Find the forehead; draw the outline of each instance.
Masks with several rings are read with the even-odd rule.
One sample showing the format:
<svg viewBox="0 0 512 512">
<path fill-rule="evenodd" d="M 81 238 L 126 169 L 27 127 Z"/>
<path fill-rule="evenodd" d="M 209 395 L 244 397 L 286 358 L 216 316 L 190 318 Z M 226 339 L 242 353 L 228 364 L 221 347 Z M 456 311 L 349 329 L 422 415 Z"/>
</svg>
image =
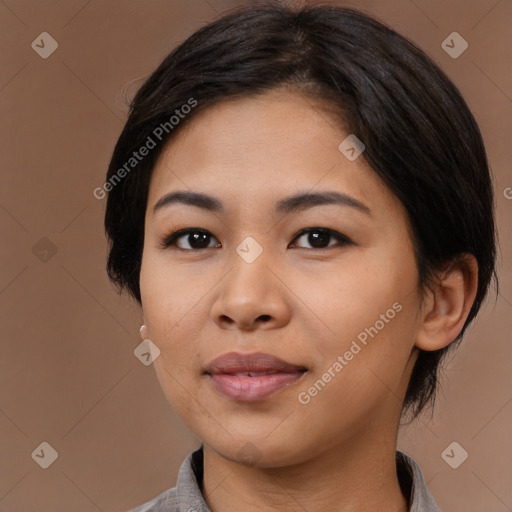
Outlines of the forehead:
<svg viewBox="0 0 512 512">
<path fill-rule="evenodd" d="M 384 210 L 400 208 L 398 201 L 362 157 L 350 162 L 338 148 L 349 134 L 341 125 L 341 120 L 329 112 L 326 104 L 298 93 L 279 90 L 252 97 L 232 99 L 215 104 L 200 112 L 171 139 L 157 161 L 150 184 L 148 207 L 154 205 L 163 194 L 173 190 L 203 191 L 256 208 L 268 200 L 274 201 L 297 190 L 332 189 L 351 195 Z"/>
</svg>

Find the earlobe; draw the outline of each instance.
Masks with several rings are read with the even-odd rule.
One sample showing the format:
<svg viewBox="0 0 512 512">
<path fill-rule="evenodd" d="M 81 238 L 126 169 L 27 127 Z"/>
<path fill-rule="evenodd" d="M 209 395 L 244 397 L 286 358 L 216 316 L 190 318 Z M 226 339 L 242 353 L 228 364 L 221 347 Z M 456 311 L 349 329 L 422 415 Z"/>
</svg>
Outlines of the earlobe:
<svg viewBox="0 0 512 512">
<path fill-rule="evenodd" d="M 465 254 L 449 265 L 448 269 L 441 272 L 433 290 L 429 290 L 428 294 L 425 299 L 419 327 L 417 332 L 415 346 L 426 351 L 440 350 L 450 344 L 459 334 L 463 327 L 476 296 L 478 284 L 478 265 L 475 257 L 470 254 Z"/>
</svg>

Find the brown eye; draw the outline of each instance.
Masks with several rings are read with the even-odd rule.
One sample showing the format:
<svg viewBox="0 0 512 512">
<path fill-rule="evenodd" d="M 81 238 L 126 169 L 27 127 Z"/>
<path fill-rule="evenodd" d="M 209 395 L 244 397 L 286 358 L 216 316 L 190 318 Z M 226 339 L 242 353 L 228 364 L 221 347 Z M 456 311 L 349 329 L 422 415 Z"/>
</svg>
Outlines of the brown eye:
<svg viewBox="0 0 512 512">
<path fill-rule="evenodd" d="M 219 247 L 220 244 L 215 245 L 210 245 L 210 243 L 214 237 L 209 231 L 198 228 L 188 228 L 177 231 L 166 238 L 161 244 L 164 249 L 173 246 L 183 250 L 198 250 L 213 247 Z"/>
<path fill-rule="evenodd" d="M 307 228 L 298 233 L 294 240 L 298 240 L 302 239 L 312 247 L 298 247 L 309 249 L 323 249 L 337 244 L 329 243 L 333 240 L 344 245 L 352 244 L 351 240 L 345 236 L 335 231 L 325 228 Z"/>
</svg>

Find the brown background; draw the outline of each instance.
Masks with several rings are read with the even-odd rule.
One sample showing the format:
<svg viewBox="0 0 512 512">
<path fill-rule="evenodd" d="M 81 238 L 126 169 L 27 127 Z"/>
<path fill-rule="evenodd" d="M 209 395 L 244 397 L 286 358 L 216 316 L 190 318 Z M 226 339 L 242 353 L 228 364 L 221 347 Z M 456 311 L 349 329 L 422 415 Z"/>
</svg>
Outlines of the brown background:
<svg viewBox="0 0 512 512">
<path fill-rule="evenodd" d="M 102 184 L 111 152 L 128 113 L 121 93 L 130 81 L 148 75 L 178 43 L 225 10 L 243 2 L 232 0 L 0 0 L 0 139 L 2 162 L 0 185 L 0 225 L 2 230 L 0 280 L 0 510 L 6 512 L 122 512 L 173 486 L 182 460 L 199 443 L 170 409 L 159 387 L 152 366 L 143 366 L 132 352 L 139 343 L 140 314 L 137 305 L 114 293 L 104 271 L 106 248 L 102 222 L 105 202 L 94 198 L 91 191 Z M 367 10 L 419 44 L 449 75 L 465 96 L 483 131 L 494 176 L 501 243 L 500 266 L 501 292 L 496 302 L 491 298 L 448 367 L 432 420 L 427 415 L 400 433 L 398 446 L 416 459 L 443 512 L 512 511 L 511 371 L 512 256 L 512 202 L 503 192 L 512 185 L 510 166 L 512 154 L 512 2 L 508 0 L 415 0 L 337 2 Z M 53 445 L 60 457 L 47 469 L 40 468 L 30 455 L 43 440 Z M 468 458 L 457 470 L 447 466 L 440 453 L 455 440 L 469 452 Z M 441 42 L 455 30 L 470 43 L 465 53 L 454 60 L 441 48 Z M 43 60 L 30 46 L 42 31 L 49 32 L 60 46 L 49 58 Z M 140 81 L 128 89 L 130 98 Z"/>
</svg>

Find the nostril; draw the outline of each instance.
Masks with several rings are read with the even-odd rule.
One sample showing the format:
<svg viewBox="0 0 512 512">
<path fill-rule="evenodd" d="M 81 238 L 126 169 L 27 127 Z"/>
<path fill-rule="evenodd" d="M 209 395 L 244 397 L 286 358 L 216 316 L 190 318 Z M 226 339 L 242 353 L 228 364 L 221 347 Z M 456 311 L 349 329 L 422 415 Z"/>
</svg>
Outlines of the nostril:
<svg viewBox="0 0 512 512">
<path fill-rule="evenodd" d="M 230 324 L 235 322 L 229 317 L 230 316 L 225 315 L 221 315 L 220 319 L 222 320 L 220 321 Z"/>
</svg>

